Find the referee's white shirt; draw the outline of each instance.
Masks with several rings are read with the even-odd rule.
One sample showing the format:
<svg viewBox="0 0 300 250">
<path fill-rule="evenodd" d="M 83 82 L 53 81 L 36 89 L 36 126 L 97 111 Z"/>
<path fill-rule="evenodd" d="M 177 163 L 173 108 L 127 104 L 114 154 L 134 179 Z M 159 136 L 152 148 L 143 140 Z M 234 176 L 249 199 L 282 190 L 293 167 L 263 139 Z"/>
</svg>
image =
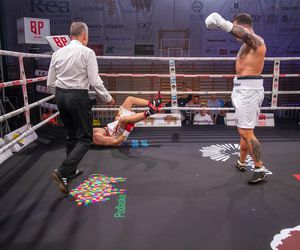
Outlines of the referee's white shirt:
<svg viewBox="0 0 300 250">
<path fill-rule="evenodd" d="M 106 89 L 101 78 L 99 77 L 98 72 L 98 65 L 96 57 L 94 51 L 82 45 L 80 41 L 76 40 L 72 40 L 68 45 L 60 49 L 53 54 L 50 65 L 48 73 L 47 84 L 48 89 L 52 92 L 54 92 L 56 87 L 64 89 L 83 89 L 90 90 L 90 85 L 93 87 L 99 97 L 106 103 L 110 102 L 113 99 Z"/>
</svg>

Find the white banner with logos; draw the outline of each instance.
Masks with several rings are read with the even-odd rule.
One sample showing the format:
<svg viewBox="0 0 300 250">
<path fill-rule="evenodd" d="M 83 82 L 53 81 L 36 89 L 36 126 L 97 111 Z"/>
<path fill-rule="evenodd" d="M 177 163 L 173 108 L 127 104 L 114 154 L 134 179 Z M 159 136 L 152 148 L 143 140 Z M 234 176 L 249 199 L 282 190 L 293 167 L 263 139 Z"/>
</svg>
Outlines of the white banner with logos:
<svg viewBox="0 0 300 250">
<path fill-rule="evenodd" d="M 48 19 L 32 18 L 24 17 L 17 20 L 17 25 L 18 43 L 21 44 L 47 44 L 45 37 L 50 35 L 50 20 Z"/>
<path fill-rule="evenodd" d="M 269 0 L 220 0 L 216 1 L 204 0 L 170 1 L 148 0 L 81 0 L 75 1 L 67 0 L 63 1 L 57 0 L 11 0 L 5 2 L 3 12 L 5 23 L 3 29 L 5 33 L 5 49 L 17 51 L 23 47 L 17 47 L 16 34 L 22 30 L 16 31 L 15 26 L 16 20 L 21 16 L 26 17 L 50 19 L 51 27 L 51 35 L 68 34 L 71 22 L 75 20 L 86 22 L 89 27 L 90 45 L 97 48 L 98 54 L 113 55 L 160 55 L 161 39 L 184 39 L 189 40 L 190 56 L 235 56 L 240 46 L 231 35 L 219 30 L 208 31 L 203 20 L 212 12 L 217 12 L 230 21 L 235 14 L 245 12 L 251 14 L 254 24 L 254 29 L 256 33 L 264 38 L 268 48 L 267 56 L 300 56 L 300 50 L 298 45 L 300 33 L 300 0 L 287 0 L 283 1 Z M 43 23 L 32 23 L 32 31 L 36 36 L 43 27 Z M 183 44 L 178 41 L 179 46 Z M 18 5 L 18 11 L 15 10 Z"/>
<path fill-rule="evenodd" d="M 53 51 L 56 51 L 61 48 L 65 46 L 72 41 L 68 35 L 61 35 L 59 36 L 47 36 L 45 37 L 47 41 L 51 47 Z"/>
<path fill-rule="evenodd" d="M 275 126 L 274 115 L 273 113 L 260 113 L 257 119 L 257 126 L 260 127 L 273 127 Z M 227 113 L 226 116 L 226 125 L 229 126 L 236 126 L 236 120 L 235 113 Z"/>
<path fill-rule="evenodd" d="M 38 137 L 36 133 L 34 132 L 33 132 L 26 137 L 18 141 L 15 145 L 11 147 L 11 151 L 14 152 L 18 152 L 23 148 L 30 144 L 31 142 L 35 141 Z M 17 138 L 27 130 L 27 126 L 26 125 L 24 126 L 19 128 L 15 130 L 4 136 L 4 140 L 7 144 L 8 143 Z"/>
<path fill-rule="evenodd" d="M 180 114 L 155 114 L 151 116 L 144 119 L 144 120 L 137 123 L 136 122 L 136 127 L 181 127 L 181 118 Z"/>
</svg>

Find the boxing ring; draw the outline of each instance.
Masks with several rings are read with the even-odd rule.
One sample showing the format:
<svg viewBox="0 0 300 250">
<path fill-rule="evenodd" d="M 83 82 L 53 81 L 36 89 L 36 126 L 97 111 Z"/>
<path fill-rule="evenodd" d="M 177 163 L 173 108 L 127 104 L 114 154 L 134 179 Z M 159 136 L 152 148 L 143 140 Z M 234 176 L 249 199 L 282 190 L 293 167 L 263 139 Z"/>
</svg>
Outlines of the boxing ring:
<svg viewBox="0 0 300 250">
<path fill-rule="evenodd" d="M 193 126 L 157 128 L 136 128 L 130 136 L 126 145 L 118 148 L 94 148 L 88 152 L 80 164 L 80 168 L 84 169 L 84 174 L 72 181 L 71 188 L 76 191 L 79 185 L 85 185 L 86 179 L 90 182 L 106 179 L 110 181 L 109 199 L 104 202 L 85 203 L 80 205 L 70 198 L 62 197 L 50 178 L 51 171 L 59 165 L 64 157 L 64 131 L 62 127 L 43 126 L 59 115 L 59 111 L 39 123 L 33 125 L 30 119 L 30 109 L 39 106 L 55 110 L 55 106 L 47 102 L 55 97 L 51 95 L 33 103 L 28 102 L 27 85 L 46 81 L 46 76 L 27 80 L 22 59 L 29 57 L 50 59 L 51 55 L 45 55 L 0 51 L 0 55 L 18 57 L 20 72 L 20 80 L 0 83 L 0 87 L 21 86 L 24 99 L 24 107 L 0 116 L 1 123 L 17 115 L 24 114 L 26 122 L 25 129 L 14 138 L 2 143 L 0 151 L 1 155 L 7 154 L 0 166 L 1 183 L 0 188 L 0 236 L 0 245 L 2 249 L 150 249 L 270 249 L 276 237 L 282 229 L 293 228 L 300 224 L 298 209 L 300 202 L 300 167 L 298 154 L 300 150 L 300 130 L 298 124 L 279 124 L 274 128 L 256 128 L 256 134 L 262 145 L 263 159 L 269 171 L 268 182 L 254 187 L 246 185 L 247 178 L 251 175 L 252 163 L 249 158 L 246 173 L 239 173 L 234 167 L 239 149 L 239 137 L 234 127 L 206 126 Z M 165 74 L 133 74 L 99 73 L 104 77 L 129 77 L 140 78 L 147 77 L 170 78 L 170 91 L 161 91 L 162 95 L 171 95 L 172 106 L 162 108 L 170 111 L 229 110 L 234 108 L 217 108 L 177 107 L 177 95 L 186 94 L 206 95 L 215 94 L 231 94 L 231 91 L 177 91 L 176 79 L 181 78 L 222 78 L 231 79 L 235 76 L 231 74 L 176 74 L 176 61 L 198 60 L 203 61 L 215 60 L 232 61 L 236 58 L 193 58 L 127 57 L 103 57 L 98 60 L 155 60 L 169 63 L 169 72 Z M 300 91 L 279 91 L 280 78 L 299 78 L 300 74 L 280 74 L 280 62 L 288 60 L 300 60 L 300 58 L 290 57 L 288 58 L 266 58 L 266 61 L 274 62 L 273 73 L 262 76 L 272 79 L 272 90 L 264 92 L 272 97 L 271 107 L 262 107 L 262 110 L 299 110 L 300 107 L 277 107 L 278 95 L 299 95 Z M 155 95 L 158 91 L 109 91 L 114 95 Z M 20 148 L 19 152 L 7 153 L 13 146 L 35 134 L 34 140 Z M 116 111 L 119 107 L 95 107 L 92 111 L 99 112 Z M 147 145 L 131 146 L 133 140 L 140 142 L 147 139 Z M 41 86 L 36 90 L 46 94 L 46 88 Z M 136 107 L 137 111 L 145 109 Z"/>
</svg>

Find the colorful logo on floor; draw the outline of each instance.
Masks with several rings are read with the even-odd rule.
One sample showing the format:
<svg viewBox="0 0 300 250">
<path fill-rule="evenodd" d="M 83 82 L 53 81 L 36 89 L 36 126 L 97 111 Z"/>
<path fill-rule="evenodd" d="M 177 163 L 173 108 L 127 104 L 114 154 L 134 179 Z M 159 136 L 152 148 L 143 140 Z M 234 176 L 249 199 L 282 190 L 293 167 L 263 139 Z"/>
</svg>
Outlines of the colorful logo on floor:
<svg viewBox="0 0 300 250">
<path fill-rule="evenodd" d="M 209 146 L 205 146 L 198 150 L 203 153 L 202 154 L 203 157 L 208 157 L 212 160 L 222 162 L 224 162 L 231 158 L 231 156 L 233 156 L 237 159 L 239 155 L 240 145 L 238 144 L 233 144 L 229 143 L 227 144 L 214 144 Z M 253 171 L 254 167 L 254 163 L 252 157 L 248 155 L 246 161 L 246 166 L 251 167 Z M 266 169 L 266 174 L 272 174 L 272 172 Z"/>
<path fill-rule="evenodd" d="M 126 197 L 127 189 L 120 189 L 116 188 L 114 184 L 119 183 L 127 182 L 127 178 L 117 177 L 110 177 L 100 174 L 89 175 L 89 178 L 75 188 L 71 190 L 70 195 L 71 198 L 74 199 L 78 206 L 83 206 L 81 205 L 88 206 L 94 203 L 105 202 L 109 200 L 112 195 L 118 195 L 117 202 L 116 210 L 114 216 L 116 218 L 125 217 L 126 209 Z"/>
<path fill-rule="evenodd" d="M 275 235 L 272 242 L 270 244 L 272 250 L 298 250 L 300 245 L 300 225 L 297 226 L 293 228 L 287 228 L 280 231 L 280 233 Z"/>
</svg>

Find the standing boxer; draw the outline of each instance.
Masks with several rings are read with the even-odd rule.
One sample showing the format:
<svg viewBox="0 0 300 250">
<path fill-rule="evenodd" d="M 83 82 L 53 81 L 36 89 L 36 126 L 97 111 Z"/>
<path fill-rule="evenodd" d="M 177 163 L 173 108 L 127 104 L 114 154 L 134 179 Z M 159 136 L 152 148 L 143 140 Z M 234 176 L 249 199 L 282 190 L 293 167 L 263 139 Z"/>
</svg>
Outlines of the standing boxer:
<svg viewBox="0 0 300 250">
<path fill-rule="evenodd" d="M 243 13 L 234 16 L 233 22 L 227 21 L 221 17 L 218 13 L 212 13 L 206 18 L 205 22 L 208 29 L 221 29 L 231 34 L 239 41 L 243 43 L 238 53 L 236 61 L 236 69 L 237 77 L 234 78 L 234 85 L 231 98 L 235 109 L 238 131 L 240 135 L 240 157 L 235 166 L 241 171 L 245 171 L 245 161 L 248 153 L 252 156 L 255 166 L 253 175 L 248 182 L 250 184 L 259 183 L 266 179 L 266 174 L 265 169 L 263 166 L 260 143 L 254 134 L 254 129 L 256 125 L 257 119 L 264 96 L 263 78 L 261 76 L 264 64 L 264 60 L 266 52 L 266 47 L 263 39 L 254 33 L 252 17 L 249 14 Z"/>
</svg>

